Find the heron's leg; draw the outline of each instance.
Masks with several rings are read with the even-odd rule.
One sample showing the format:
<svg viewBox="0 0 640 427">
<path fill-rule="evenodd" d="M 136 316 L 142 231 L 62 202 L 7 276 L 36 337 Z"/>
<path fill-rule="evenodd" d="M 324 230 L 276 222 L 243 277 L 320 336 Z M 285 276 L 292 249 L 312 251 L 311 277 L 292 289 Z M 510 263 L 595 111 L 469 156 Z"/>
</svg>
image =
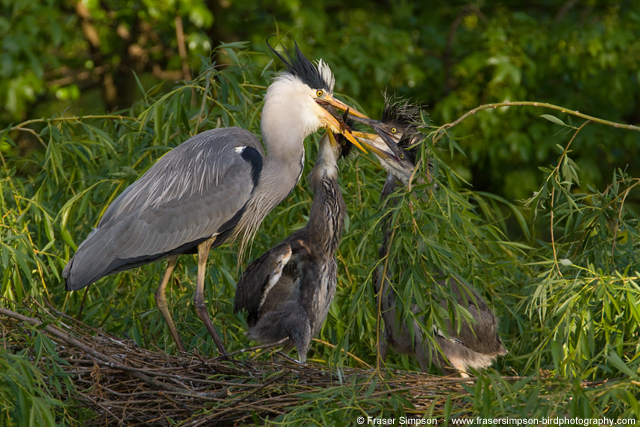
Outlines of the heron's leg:
<svg viewBox="0 0 640 427">
<path fill-rule="evenodd" d="M 378 341 L 378 351 L 376 357 L 376 366 L 379 370 L 383 368 L 387 358 L 389 345 L 386 339 L 383 335 L 384 331 L 383 330 L 380 334 Z"/>
<path fill-rule="evenodd" d="M 429 373 L 429 368 L 433 354 L 432 355 L 432 350 L 429 346 L 428 342 L 428 338 L 424 337 L 421 330 L 418 327 L 414 329 L 416 343 L 415 348 L 415 352 L 416 358 L 420 367 L 421 372 Z"/>
<path fill-rule="evenodd" d="M 177 261 L 178 255 L 168 257 L 167 267 L 160 284 L 155 294 L 156 304 L 169 328 L 172 336 L 180 351 L 184 352 L 185 350 L 169 311 L 165 293 L 167 285 Z"/>
<path fill-rule="evenodd" d="M 384 367 L 388 355 L 389 341 L 393 335 L 393 333 L 387 333 L 388 328 L 393 328 L 391 321 L 395 318 L 395 309 L 386 311 L 383 308 L 383 303 L 388 293 L 389 281 L 386 276 L 381 280 L 382 284 L 382 289 L 380 289 L 380 283 L 377 278 L 375 279 L 377 296 L 377 307 L 380 311 L 378 314 L 379 317 L 377 327 L 378 341 L 377 339 L 378 350 L 376 356 L 376 369 L 380 370 Z M 383 271 L 380 269 L 376 269 L 376 275 L 382 275 Z M 395 307 L 395 301 L 393 301 L 390 306 Z"/>
<path fill-rule="evenodd" d="M 216 345 L 221 356 L 227 356 L 227 352 L 222 341 L 219 336 L 212 323 L 208 314 L 207 309 L 204 303 L 204 287 L 206 268 L 206 263 L 209 251 L 211 246 L 215 240 L 215 236 L 198 245 L 198 267 L 196 289 L 194 300 L 194 305 L 197 313 L 212 337 Z"/>
</svg>

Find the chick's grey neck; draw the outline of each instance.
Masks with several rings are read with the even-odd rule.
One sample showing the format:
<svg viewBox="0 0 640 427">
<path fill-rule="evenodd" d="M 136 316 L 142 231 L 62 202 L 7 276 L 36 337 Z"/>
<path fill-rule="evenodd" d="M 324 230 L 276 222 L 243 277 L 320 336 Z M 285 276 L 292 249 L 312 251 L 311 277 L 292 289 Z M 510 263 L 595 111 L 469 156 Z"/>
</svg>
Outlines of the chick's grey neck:
<svg viewBox="0 0 640 427">
<path fill-rule="evenodd" d="M 328 143 L 323 143 L 323 138 L 316 163 L 309 175 L 310 184 L 314 194 L 314 198 L 307 227 L 311 237 L 322 249 L 324 253 L 333 254 L 337 248 L 339 244 L 344 224 L 344 213 L 346 209 L 337 178 L 336 152 Z"/>
</svg>

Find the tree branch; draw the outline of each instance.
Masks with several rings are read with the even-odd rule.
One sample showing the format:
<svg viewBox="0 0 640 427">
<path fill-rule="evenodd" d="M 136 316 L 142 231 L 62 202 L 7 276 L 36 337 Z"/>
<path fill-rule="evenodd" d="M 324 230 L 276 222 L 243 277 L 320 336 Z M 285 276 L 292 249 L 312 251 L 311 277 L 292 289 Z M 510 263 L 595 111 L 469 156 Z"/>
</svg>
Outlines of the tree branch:
<svg viewBox="0 0 640 427">
<path fill-rule="evenodd" d="M 578 111 L 571 110 L 564 107 L 546 103 L 527 101 L 515 101 L 513 102 L 507 102 L 488 104 L 482 105 L 471 110 L 466 113 L 453 122 L 441 126 L 435 131 L 436 135 L 434 139 L 434 144 L 440 140 L 444 134 L 446 129 L 452 128 L 460 123 L 468 117 L 480 111 L 493 108 L 513 106 L 529 106 L 547 108 L 560 111 L 567 114 L 575 116 L 598 123 L 618 128 L 637 131 L 640 132 L 640 127 L 632 125 L 618 123 L 583 114 Z"/>
<path fill-rule="evenodd" d="M 561 21 L 564 17 L 580 0 L 569 0 L 561 7 L 554 19 L 554 23 L 557 24 Z"/>
<path fill-rule="evenodd" d="M 81 20 L 81 24 L 83 32 L 86 38 L 94 49 L 99 50 L 101 43 L 97 30 L 91 21 L 91 16 L 87 7 L 84 2 L 78 0 L 75 4 L 75 10 Z"/>
<path fill-rule="evenodd" d="M 176 15 L 175 19 L 176 35 L 177 43 L 178 47 L 179 55 L 181 59 L 181 63 L 183 76 L 186 82 L 191 82 L 191 77 L 190 70 L 187 61 L 187 56 L 185 40 L 182 19 L 180 15 Z"/>
</svg>

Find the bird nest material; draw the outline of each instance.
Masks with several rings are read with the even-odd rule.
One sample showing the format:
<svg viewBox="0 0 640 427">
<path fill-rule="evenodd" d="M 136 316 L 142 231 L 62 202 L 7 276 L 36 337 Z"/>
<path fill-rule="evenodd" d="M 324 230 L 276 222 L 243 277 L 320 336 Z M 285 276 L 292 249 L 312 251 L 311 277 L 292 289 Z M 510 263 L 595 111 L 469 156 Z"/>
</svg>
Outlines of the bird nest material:
<svg viewBox="0 0 640 427">
<path fill-rule="evenodd" d="M 417 373 L 395 372 L 383 379 L 373 371 L 350 368 L 332 369 L 326 366 L 312 364 L 302 365 L 279 356 L 272 356 L 272 360 L 254 360 L 255 353 L 245 352 L 241 359 L 232 358 L 225 360 L 203 356 L 195 352 L 173 356 L 161 351 L 140 348 L 132 341 L 117 338 L 62 314 L 54 315 L 49 311 L 40 309 L 32 318 L 0 307 L 5 348 L 7 344 L 16 351 L 27 348 L 33 363 L 36 351 L 27 343 L 29 332 L 25 332 L 25 323 L 35 326 L 55 343 L 60 366 L 71 378 L 77 390 L 64 390 L 61 397 L 74 399 L 94 411 L 98 416 L 85 425 L 151 425 L 166 426 L 241 425 L 268 418 L 272 420 L 296 407 L 311 393 L 349 384 L 357 384 L 361 400 L 383 398 L 390 393 L 402 393 L 408 402 L 403 412 L 421 417 L 429 408 L 440 414 L 447 397 L 466 395 L 459 378 L 444 378 Z"/>
</svg>

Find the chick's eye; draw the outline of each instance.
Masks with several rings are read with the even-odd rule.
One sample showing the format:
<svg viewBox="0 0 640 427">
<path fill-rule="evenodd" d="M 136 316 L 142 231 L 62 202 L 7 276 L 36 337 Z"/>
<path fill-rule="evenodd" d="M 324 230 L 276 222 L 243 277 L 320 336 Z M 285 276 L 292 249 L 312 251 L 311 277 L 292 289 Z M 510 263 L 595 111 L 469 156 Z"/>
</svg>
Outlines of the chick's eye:
<svg viewBox="0 0 640 427">
<path fill-rule="evenodd" d="M 392 128 L 391 129 L 391 133 L 395 134 L 397 131 L 398 130 L 394 127 Z"/>
<path fill-rule="evenodd" d="M 317 90 L 316 95 L 318 97 L 320 97 L 324 95 L 324 94 L 323 90 Z"/>
</svg>

